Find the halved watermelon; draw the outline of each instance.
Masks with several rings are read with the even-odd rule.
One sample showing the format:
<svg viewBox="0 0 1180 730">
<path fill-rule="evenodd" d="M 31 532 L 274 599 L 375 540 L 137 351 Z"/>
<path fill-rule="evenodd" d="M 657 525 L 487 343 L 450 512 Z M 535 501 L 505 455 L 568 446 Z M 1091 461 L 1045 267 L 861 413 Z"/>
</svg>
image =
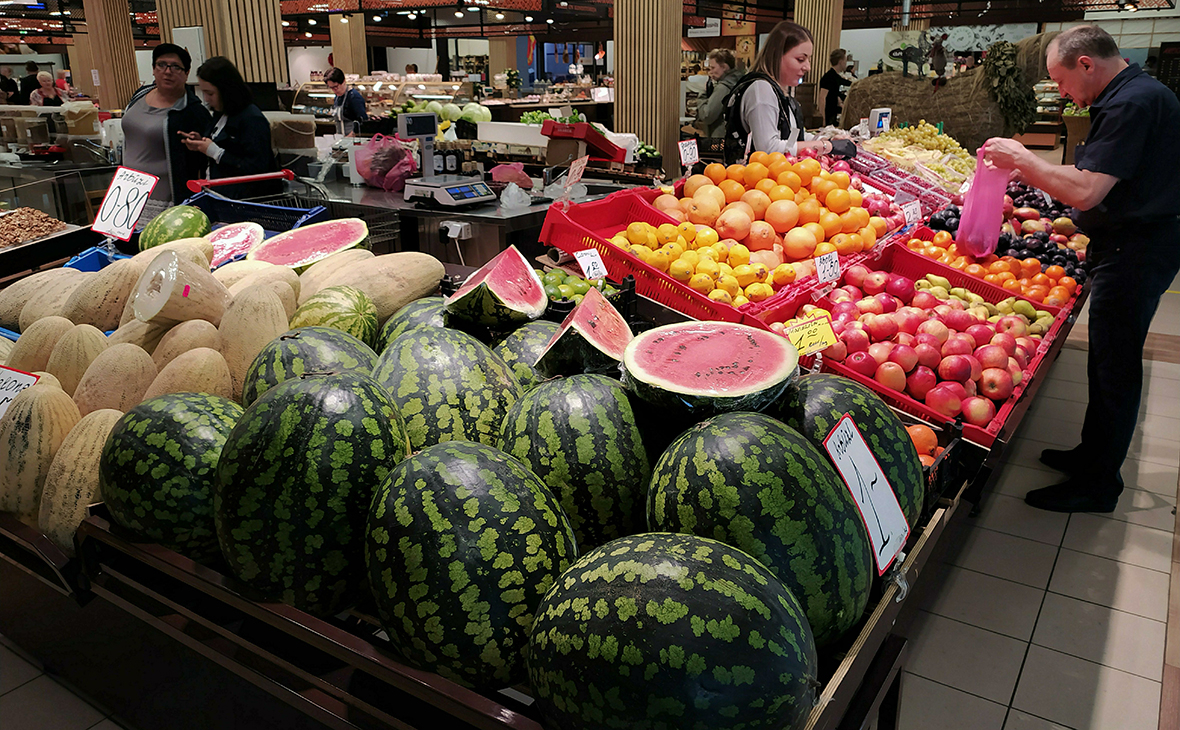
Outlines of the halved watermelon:
<svg viewBox="0 0 1180 730">
<path fill-rule="evenodd" d="M 602 294 L 595 288 L 590 288 L 582 300 L 565 319 L 560 328 L 549 341 L 536 363 L 535 368 L 548 377 L 586 373 L 596 373 L 618 376 L 618 366 L 633 335 L 626 321 Z"/>
<path fill-rule="evenodd" d="M 297 270 L 311 265 L 335 253 L 367 244 L 369 234 L 367 224 L 359 218 L 344 218 L 301 227 L 277 235 L 263 242 L 247 254 L 247 259 L 267 262 L 292 268 Z"/>
<path fill-rule="evenodd" d="M 249 252 L 264 240 L 265 234 L 262 226 L 253 222 L 241 222 L 223 226 L 206 235 L 205 239 L 214 245 L 214 256 L 211 263 L 212 268 L 216 268 L 231 261 L 235 258 Z"/>
<path fill-rule="evenodd" d="M 494 258 L 469 277 L 466 281 L 445 303 L 445 310 L 458 320 L 493 327 L 518 323 L 539 318 L 548 306 L 548 300 L 540 278 L 516 247 L 510 247 Z"/>
<path fill-rule="evenodd" d="M 788 339 L 774 333 L 735 323 L 695 321 L 662 326 L 636 336 L 624 352 L 624 384 L 641 399 L 658 406 L 671 407 L 704 415 L 736 411 L 758 411 L 768 406 L 786 390 L 798 372 L 798 352 Z"/>
</svg>

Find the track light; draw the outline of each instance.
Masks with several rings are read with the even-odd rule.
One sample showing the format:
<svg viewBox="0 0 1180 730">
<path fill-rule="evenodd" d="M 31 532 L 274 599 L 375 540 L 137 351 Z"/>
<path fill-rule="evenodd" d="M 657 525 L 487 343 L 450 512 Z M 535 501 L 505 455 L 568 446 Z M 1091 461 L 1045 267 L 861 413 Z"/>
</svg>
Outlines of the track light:
<svg viewBox="0 0 1180 730">
<path fill-rule="evenodd" d="M 313 26 L 317 25 L 317 21 L 313 18 L 309 18 L 311 19 L 308 19 L 308 25 Z"/>
<path fill-rule="evenodd" d="M 505 16 L 504 15 L 504 14 L 499 12 L 495 14 L 495 18 L 498 20 L 503 20 Z"/>
<path fill-rule="evenodd" d="M 524 22 L 531 22 L 534 20 L 533 16 L 525 16 L 524 20 L 526 21 Z"/>
</svg>

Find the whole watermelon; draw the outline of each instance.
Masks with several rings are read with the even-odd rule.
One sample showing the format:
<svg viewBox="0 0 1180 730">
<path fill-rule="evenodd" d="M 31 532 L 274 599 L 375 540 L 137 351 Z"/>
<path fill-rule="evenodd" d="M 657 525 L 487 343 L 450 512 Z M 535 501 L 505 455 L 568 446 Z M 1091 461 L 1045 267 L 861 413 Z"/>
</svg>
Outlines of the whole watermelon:
<svg viewBox="0 0 1180 730">
<path fill-rule="evenodd" d="M 834 641 L 858 622 L 868 602 L 874 566 L 869 538 L 855 503 L 833 466 L 800 433 L 764 414 L 739 412 L 718 416 L 689 429 L 665 452 L 655 466 L 648 495 L 648 525 L 653 529 L 711 537 L 747 552 L 771 570 L 802 604 L 818 647 Z"/>
<path fill-rule="evenodd" d="M 816 652 L 810 628 L 797 600 L 762 564 L 739 550 L 708 538 L 666 533 L 650 533 L 619 538 L 583 556 L 558 581 L 539 606 L 529 639 L 527 659 L 530 683 L 546 726 L 566 730 L 628 729 L 738 730 L 800 728 L 813 706 L 817 681 Z"/>
<path fill-rule="evenodd" d="M 445 441 L 466 440 L 497 447 L 500 428 L 510 408 L 522 394 L 522 390 L 506 364 L 485 345 L 469 335 L 455 330 L 422 328 L 406 332 L 391 343 L 380 356 L 372 375 L 392 396 L 405 419 L 413 451 Z"/>
<path fill-rule="evenodd" d="M 444 299 L 440 297 L 426 297 L 408 303 L 392 315 L 385 323 L 380 332 L 374 349 L 380 354 L 394 340 L 406 331 L 422 327 L 433 328 L 440 328 L 445 326 L 444 313 Z"/>
<path fill-rule="evenodd" d="M 370 375 L 377 358 L 376 353 L 364 343 L 352 335 L 330 327 L 309 326 L 288 331 L 266 345 L 252 363 L 244 379 L 242 403 L 248 407 L 268 390 L 289 379 L 296 378 L 308 373 L 326 373 L 355 372 Z"/>
<path fill-rule="evenodd" d="M 536 369 L 535 365 L 539 358 L 545 351 L 548 343 L 560 328 L 559 324 L 548 321 L 539 320 L 523 325 L 493 346 L 492 350 L 508 364 L 517 380 L 526 391 L 532 389 L 546 378 Z"/>
<path fill-rule="evenodd" d="M 242 407 L 226 398 L 207 394 L 179 393 L 158 396 L 144 401 L 123 416 L 109 435 L 100 460 L 100 481 L 103 498 L 114 522 L 144 540 L 157 543 L 198 561 L 217 556 L 219 550 L 214 524 L 214 497 L 217 465 L 227 438 L 243 413 Z"/>
<path fill-rule="evenodd" d="M 352 335 L 371 347 L 377 340 L 378 311 L 374 303 L 366 293 L 354 287 L 341 285 L 321 289 L 295 311 L 290 322 L 291 329 L 310 326 L 320 326 L 333 328 Z"/>
<path fill-rule="evenodd" d="M 497 449 L 480 444 L 457 441 L 431 446 L 397 465 L 381 487 L 371 507 L 365 545 L 369 579 L 381 619 L 394 646 L 413 664 L 465 685 L 493 689 L 513 684 L 524 678 L 523 650 L 538 602 L 576 557 L 575 536 L 554 495 L 520 462 Z"/>
<path fill-rule="evenodd" d="M 267 598 L 278 600 L 318 616 L 330 616 L 354 603 L 363 584 L 363 542 L 365 519 L 374 494 L 391 469 L 409 453 L 404 428 L 395 405 L 375 380 L 358 373 L 305 376 L 280 383 L 252 404 L 228 437 L 217 470 L 215 517 L 218 541 L 234 576 Z"/>
<path fill-rule="evenodd" d="M 202 237 L 211 232 L 211 222 L 207 215 L 197 207 L 182 205 L 176 205 L 165 210 L 150 221 L 140 233 L 138 242 L 140 251 L 144 251 L 154 247 L 180 239 Z"/>
<path fill-rule="evenodd" d="M 911 530 L 915 529 L 922 513 L 925 493 L 925 482 L 917 451 L 901 422 L 889 407 L 870 389 L 852 380 L 831 374 L 817 373 L 798 378 L 774 405 L 770 413 L 801 433 L 823 454 L 829 456 L 822 443 L 845 414 L 850 414 L 890 483 Z"/>
<path fill-rule="evenodd" d="M 516 402 L 507 416 L 501 434 L 501 448 L 527 465 L 558 498 L 573 527 L 582 551 L 641 530 L 644 524 L 644 497 L 651 472 L 644 446 L 625 391 L 620 383 L 602 375 L 582 374 L 543 383 Z"/>
</svg>

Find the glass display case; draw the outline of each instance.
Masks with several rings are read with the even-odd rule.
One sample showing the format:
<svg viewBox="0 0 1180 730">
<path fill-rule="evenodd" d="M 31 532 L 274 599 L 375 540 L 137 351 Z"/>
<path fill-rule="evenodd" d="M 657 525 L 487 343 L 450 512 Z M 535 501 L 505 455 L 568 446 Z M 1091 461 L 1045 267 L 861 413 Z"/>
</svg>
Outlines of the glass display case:
<svg viewBox="0 0 1180 730">
<path fill-rule="evenodd" d="M 443 104 L 453 102 L 461 106 L 474 100 L 474 88 L 472 82 L 446 81 L 423 81 L 387 80 L 377 76 L 365 76 L 350 84 L 365 97 L 369 117 L 387 116 L 407 102 L 429 101 L 436 100 Z M 332 123 L 334 95 L 322 81 L 316 80 L 300 84 L 296 91 L 291 111 L 297 114 L 314 114 L 318 122 Z"/>
</svg>

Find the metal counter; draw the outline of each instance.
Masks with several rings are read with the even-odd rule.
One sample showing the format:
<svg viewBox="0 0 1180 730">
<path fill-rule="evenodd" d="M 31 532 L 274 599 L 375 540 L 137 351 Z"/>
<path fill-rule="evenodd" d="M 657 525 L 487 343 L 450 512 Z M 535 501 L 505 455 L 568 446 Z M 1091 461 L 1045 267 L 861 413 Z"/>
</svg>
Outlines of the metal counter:
<svg viewBox="0 0 1180 730">
<path fill-rule="evenodd" d="M 84 164 L 63 161 L 53 163 L 31 162 L 19 164 L 0 164 L 0 200 L 11 208 L 32 207 L 66 223 L 87 226 L 93 221 L 94 213 L 104 196 L 117 167 L 109 164 Z"/>
</svg>

